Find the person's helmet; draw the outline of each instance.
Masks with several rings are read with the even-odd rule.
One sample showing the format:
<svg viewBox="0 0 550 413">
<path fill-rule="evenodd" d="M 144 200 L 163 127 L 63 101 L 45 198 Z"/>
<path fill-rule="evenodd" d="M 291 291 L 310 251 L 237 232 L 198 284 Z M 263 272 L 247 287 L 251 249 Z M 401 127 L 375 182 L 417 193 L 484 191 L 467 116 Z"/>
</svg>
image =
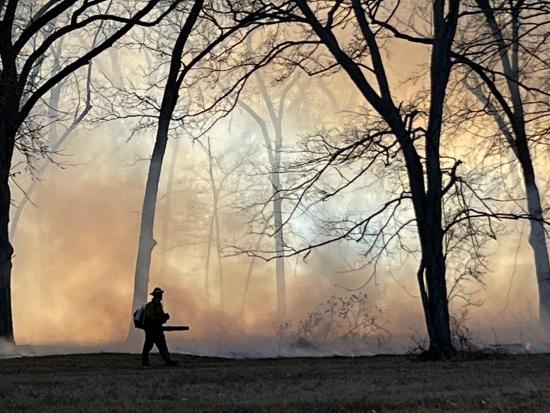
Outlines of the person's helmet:
<svg viewBox="0 0 550 413">
<path fill-rule="evenodd" d="M 155 296 L 155 295 L 159 295 L 165 292 L 163 291 L 165 290 L 160 289 L 162 288 L 157 287 L 149 294 Z"/>
</svg>

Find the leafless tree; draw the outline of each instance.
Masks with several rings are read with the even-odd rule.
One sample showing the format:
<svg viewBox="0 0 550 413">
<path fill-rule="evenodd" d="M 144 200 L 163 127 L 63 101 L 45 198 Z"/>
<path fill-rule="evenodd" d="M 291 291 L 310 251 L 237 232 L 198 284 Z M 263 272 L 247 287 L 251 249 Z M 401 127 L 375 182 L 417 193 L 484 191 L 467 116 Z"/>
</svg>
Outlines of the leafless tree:
<svg viewBox="0 0 550 413">
<path fill-rule="evenodd" d="M 165 82 L 161 105 L 159 109 L 157 129 L 155 143 L 150 161 L 141 216 L 140 232 L 135 275 L 134 287 L 133 308 L 137 307 L 146 301 L 152 252 L 156 242 L 153 236 L 153 232 L 159 182 L 170 129 L 170 123 L 178 100 L 180 88 L 186 73 L 182 60 L 184 49 L 198 19 L 204 2 L 199 0 L 193 2 L 191 10 L 186 10 L 187 16 L 174 44 L 171 56 L 169 72 Z"/>
<path fill-rule="evenodd" d="M 208 158 L 208 174 L 212 197 L 212 212 L 210 217 L 205 266 L 205 284 L 207 297 L 207 303 L 209 303 L 209 285 L 210 263 L 213 241 L 215 241 L 215 247 L 217 260 L 219 301 L 220 310 L 224 311 L 225 305 L 223 251 L 224 247 L 221 232 L 221 222 L 220 215 L 223 209 L 227 207 L 223 203 L 226 198 L 237 196 L 240 192 L 239 185 L 241 184 L 237 178 L 236 187 L 232 187 L 230 181 L 233 176 L 237 174 L 247 161 L 250 156 L 250 147 L 245 153 L 238 153 L 236 159 L 226 161 L 225 157 L 230 159 L 231 151 L 225 148 L 223 155 L 216 155 L 211 144 L 211 137 L 206 135 L 206 143 L 204 148 Z"/>
<path fill-rule="evenodd" d="M 544 210 L 538 185 L 532 148 L 537 145 L 547 145 L 549 95 L 542 86 L 548 76 L 548 17 L 550 9 L 546 2 L 524 0 L 507 1 L 474 0 L 464 3 L 464 10 L 461 14 L 460 33 L 451 53 L 453 63 L 457 66 L 458 92 L 460 106 L 454 105 L 457 110 L 452 121 L 467 127 L 470 135 L 474 129 L 480 132 L 473 132 L 491 145 L 491 152 L 500 154 L 506 146 L 520 167 L 527 205 L 527 214 L 511 214 L 510 219 L 516 219 L 519 215 L 530 220 L 530 242 L 535 262 L 539 295 L 539 316 L 541 328 L 548 331 L 550 327 L 550 265 L 546 240 Z M 432 44 L 432 40 L 413 31 L 405 31 L 387 22 L 377 21 L 380 25 L 392 32 L 396 37 L 420 44 Z M 487 116 L 497 127 L 496 133 L 487 132 L 486 122 Z M 464 89 L 475 97 L 475 102 L 464 98 Z M 510 201 L 518 203 L 513 194 L 509 194 Z"/>
<path fill-rule="evenodd" d="M 57 84 L 52 88 L 47 103 L 49 124 L 47 133 L 48 139 L 47 150 L 49 154 L 55 155 L 62 149 L 68 139 L 73 135 L 92 109 L 92 75 L 93 61 L 90 61 L 87 66 L 86 73 L 81 86 L 80 78 L 73 82 L 76 92 L 77 101 L 72 103 L 75 108 L 72 116 L 61 134 L 59 128 L 66 116 L 60 106 L 61 93 L 68 88 L 66 80 Z M 20 219 L 36 188 L 51 162 L 51 159 L 47 158 L 39 161 L 36 165 L 32 165 L 32 181 L 23 192 L 23 197 L 16 207 L 10 223 L 10 239 L 13 244 Z M 59 71 L 63 49 L 63 44 L 61 40 L 52 51 L 54 71 Z M 101 21 L 93 36 L 91 48 L 97 47 L 105 21 Z"/>
<path fill-rule="evenodd" d="M 188 132 L 192 130 L 208 131 L 219 118 L 225 116 L 233 106 L 240 90 L 255 69 L 264 65 L 270 60 L 268 55 L 257 60 L 253 59 L 247 65 L 233 54 L 243 55 L 241 47 L 249 32 L 262 25 L 278 10 L 268 6 L 239 21 L 233 21 L 228 17 L 234 14 L 233 10 L 225 8 L 221 2 L 197 0 L 180 16 L 184 23 L 179 28 L 177 18 L 167 29 L 177 34 L 171 50 L 168 73 L 163 82 L 161 102 L 158 106 L 146 96 L 132 95 L 139 102 L 148 106 L 153 115 L 139 114 L 145 121 L 144 127 L 154 125 L 156 129 L 155 143 L 149 166 L 142 211 L 134 287 L 133 308 L 137 307 L 146 300 L 152 252 L 156 244 L 153 232 L 159 180 L 169 134 L 174 126 L 182 128 Z M 206 89 L 210 83 L 215 91 L 210 94 L 197 87 L 201 81 Z M 180 95 L 185 92 L 186 96 L 184 109 L 178 108 Z M 151 47 L 159 50 L 165 45 L 162 37 L 161 41 Z M 205 123 L 197 122 L 193 123 L 193 119 L 200 119 L 203 114 L 207 114 Z M 231 63 L 235 57 L 237 64 Z"/>
<path fill-rule="evenodd" d="M 282 198 L 280 192 L 282 188 L 281 181 L 281 156 L 283 148 L 283 117 L 285 112 L 287 96 L 291 88 L 295 85 L 295 81 L 291 81 L 285 86 L 277 103 L 275 104 L 268 91 L 265 79 L 261 71 L 256 71 L 255 75 L 256 85 L 259 90 L 269 117 L 269 123 L 252 107 L 241 98 L 239 104 L 250 116 L 257 123 L 262 135 L 270 166 L 270 179 L 273 190 L 272 195 L 275 247 L 276 255 L 276 271 L 277 311 L 277 318 L 282 321 L 286 316 L 286 299 L 285 260 L 283 251 L 284 239 Z"/>
<path fill-rule="evenodd" d="M 77 70 L 85 66 L 94 58 L 109 48 L 137 25 L 155 25 L 179 3 L 156 0 L 112 4 L 106 0 L 86 1 L 63 0 L 30 2 L 17 0 L 1 0 L 0 5 L 0 55 L 1 59 L 0 86 L 0 140 L 1 144 L 0 153 L 0 338 L 14 342 L 11 302 L 11 260 L 13 249 L 9 239 L 9 223 L 11 196 L 10 189 L 10 174 L 15 147 L 28 157 L 45 150 L 40 141 L 40 133 L 44 125 L 35 116 L 45 97 L 57 85 Z M 78 47 L 56 67 L 52 62 L 52 49 L 62 39 L 66 45 L 78 33 L 96 26 L 104 21 L 105 29 L 96 45 L 92 47 L 90 43 L 86 46 Z M 149 20 L 143 20 L 151 14 L 156 14 Z"/>
<path fill-rule="evenodd" d="M 549 144 L 547 124 L 549 115 L 550 95 L 541 86 L 550 73 L 548 39 L 550 7 L 546 2 L 532 1 L 501 1 L 475 0 L 470 6 L 472 14 L 465 26 L 466 30 L 456 51 L 455 60 L 463 66 L 461 76 L 463 85 L 474 95 L 478 102 L 460 113 L 460 117 L 480 123 L 488 116 L 496 124 L 497 132 L 493 143 L 495 148 L 507 147 L 520 166 L 530 224 L 530 234 L 529 241 L 534 255 L 539 297 L 539 319 L 541 328 L 550 333 L 550 263 L 544 223 L 544 211 L 536 174 L 533 146 Z"/>
<path fill-rule="evenodd" d="M 358 0 L 332 2 L 298 0 L 291 2 L 282 2 L 277 4 L 288 11 L 286 25 L 292 20 L 294 27 L 285 32 L 286 42 L 291 43 L 295 40 L 294 54 L 290 53 L 286 58 L 289 66 L 301 68 L 311 75 L 341 70 L 349 77 L 366 102 L 382 120 L 387 127 L 368 134 L 368 142 L 375 142 L 390 135 L 396 139 L 392 147 L 402 157 L 408 180 L 408 190 L 386 204 L 385 210 L 405 202 L 412 203 L 422 258 L 418 278 L 430 341 L 430 354 L 436 358 L 452 356 L 454 352 L 449 325 L 446 270 L 444 249 L 443 200 L 456 181 L 458 162 L 447 171 L 449 177 L 448 182 L 444 182 L 445 171 L 441 151 L 441 138 L 446 91 L 452 67 L 451 54 L 460 12 L 460 2 L 456 0 L 430 2 L 432 12 L 430 30 L 433 34 L 429 72 L 430 80 L 430 90 L 428 108 L 424 113 L 414 108 L 407 108 L 396 102 L 381 53 L 381 37 L 384 33 L 375 20 L 391 20 L 396 10 L 387 10 L 379 0 L 362 2 Z M 293 33 L 298 33 L 299 39 L 289 40 Z M 372 220 L 367 219 L 363 224 L 365 228 Z"/>
</svg>

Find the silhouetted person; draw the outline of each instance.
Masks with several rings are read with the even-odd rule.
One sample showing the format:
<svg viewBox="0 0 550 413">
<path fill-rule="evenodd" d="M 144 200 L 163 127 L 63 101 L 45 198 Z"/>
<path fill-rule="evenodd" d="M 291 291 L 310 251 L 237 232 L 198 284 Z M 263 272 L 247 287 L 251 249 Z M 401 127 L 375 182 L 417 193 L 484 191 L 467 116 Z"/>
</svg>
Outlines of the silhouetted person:
<svg viewBox="0 0 550 413">
<path fill-rule="evenodd" d="M 158 349 L 160 354 L 166 365 L 170 366 L 174 366 L 179 363 L 171 358 L 167 346 L 163 326 L 170 318 L 169 314 L 164 312 L 161 301 L 162 301 L 164 291 L 157 287 L 151 294 L 153 297 L 151 301 L 146 304 L 144 312 L 144 322 L 145 340 L 142 353 L 142 366 L 150 366 L 149 361 L 149 354 L 155 344 Z"/>
</svg>

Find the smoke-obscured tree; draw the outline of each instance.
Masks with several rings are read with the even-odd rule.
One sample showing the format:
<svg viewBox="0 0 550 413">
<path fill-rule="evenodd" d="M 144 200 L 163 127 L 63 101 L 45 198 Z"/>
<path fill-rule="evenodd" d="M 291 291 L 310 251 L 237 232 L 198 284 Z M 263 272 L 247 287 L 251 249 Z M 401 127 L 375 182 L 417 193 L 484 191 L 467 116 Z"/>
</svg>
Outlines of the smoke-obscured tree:
<svg viewBox="0 0 550 413">
<path fill-rule="evenodd" d="M 214 163 L 216 162 L 212 150 L 210 136 L 206 136 L 206 151 L 208 159 L 208 173 L 212 195 L 212 212 L 209 227 L 209 234 L 207 248 L 205 270 L 205 285 L 207 286 L 209 277 L 212 240 L 215 238 L 216 254 L 217 258 L 218 272 L 219 305 L 222 312 L 224 308 L 224 270 L 222 256 L 222 248 L 220 224 L 219 210 L 220 192 L 224 179 L 217 180 Z M 209 295 L 208 288 L 206 293 Z M 207 302 L 210 301 L 208 296 Z"/>
<path fill-rule="evenodd" d="M 211 190 L 207 171 L 201 163 L 205 161 L 200 147 L 196 144 L 190 149 L 188 143 L 185 138 L 174 138 L 168 144 L 167 151 L 172 155 L 167 170 L 165 192 L 158 197 L 157 204 L 160 213 L 161 221 L 158 227 L 159 235 L 159 247 L 157 253 L 158 258 L 157 265 L 153 265 L 152 272 L 157 273 L 162 277 L 167 273 L 174 271 L 174 263 L 183 261 L 186 265 L 178 265 L 177 270 L 181 277 L 192 274 L 198 277 L 202 274 L 204 266 L 204 246 L 207 242 L 209 234 Z"/>
<path fill-rule="evenodd" d="M 489 141 L 497 153 L 506 147 L 520 167 L 530 224 L 529 242 L 534 256 L 539 299 L 539 323 L 543 330 L 550 333 L 550 264 L 544 220 L 544 209 L 538 184 L 534 158 L 535 154 L 534 147 L 548 144 L 549 93 L 540 87 L 550 74 L 548 36 L 550 6 L 544 2 L 524 0 L 502 1 L 476 0 L 471 6 L 472 14 L 469 21 L 463 24 L 466 28 L 455 59 L 463 65 L 462 83 L 475 97 L 478 103 L 469 101 L 470 106 L 460 112 L 459 116 L 481 124 L 488 116 L 497 127 Z"/>
<path fill-rule="evenodd" d="M 179 90 L 183 81 L 186 71 L 182 73 L 184 49 L 197 21 L 204 3 L 202 0 L 198 0 L 193 3 L 191 10 L 185 10 L 184 23 L 179 31 L 172 49 L 169 71 L 165 81 L 162 99 L 158 112 L 158 121 L 155 142 L 148 170 L 143 206 L 141 212 L 140 232 L 134 283 L 133 308 L 136 308 L 144 302 L 146 302 L 152 251 L 155 246 L 156 242 L 153 236 L 153 232 L 158 189 L 162 169 L 162 165 L 166 149 L 171 120 L 179 97 Z"/>
<path fill-rule="evenodd" d="M 292 81 L 282 89 L 281 95 L 275 103 L 270 95 L 262 71 L 257 71 L 254 76 L 256 81 L 255 87 L 257 87 L 269 118 L 269 123 L 242 98 L 239 104 L 257 124 L 261 132 L 269 162 L 272 191 L 271 197 L 272 203 L 273 235 L 274 233 L 276 256 L 275 271 L 277 300 L 276 311 L 278 320 L 284 320 L 287 312 L 285 271 L 285 261 L 283 248 L 284 242 L 283 215 L 283 200 L 280 192 L 282 188 L 281 181 L 281 158 L 283 147 L 283 118 L 285 114 L 287 95 L 296 82 Z"/>
<path fill-rule="evenodd" d="M 154 25 L 178 3 L 155 0 L 133 2 L 81 1 L 68 0 L 52 1 L 39 1 L 1 0 L 0 5 L 0 56 L 1 60 L 0 87 L 0 176 L 0 338 L 14 342 L 11 300 L 11 274 L 13 249 L 9 237 L 9 223 L 11 199 L 10 178 L 13 156 L 16 148 L 28 158 L 34 158 L 36 153 L 47 152 L 47 147 L 42 143 L 41 133 L 48 124 L 44 100 L 50 91 L 76 71 L 85 66 L 94 58 L 109 48 L 137 25 Z M 105 26 L 97 43 L 93 47 L 90 40 L 82 46 L 75 38 L 79 32 L 88 32 L 101 23 Z M 52 51 L 61 40 L 70 51 L 57 65 Z M 150 20 L 144 20 L 149 14 L 154 14 Z"/>
<path fill-rule="evenodd" d="M 223 258 L 225 245 L 222 236 L 222 231 L 227 234 L 227 229 L 222 230 L 222 214 L 227 215 L 231 214 L 233 199 L 240 196 L 247 189 L 243 187 L 242 176 L 245 172 L 255 149 L 254 145 L 233 147 L 223 147 L 216 151 L 211 144 L 212 138 L 208 135 L 203 146 L 208 159 L 208 176 L 211 195 L 211 212 L 208 227 L 208 238 L 206 248 L 205 271 L 205 284 L 208 306 L 210 302 L 210 274 L 212 246 L 215 246 L 218 274 L 218 297 L 219 308 L 222 313 L 225 309 L 224 269 Z"/>
<path fill-rule="evenodd" d="M 92 73 L 93 61 L 89 61 L 82 80 L 77 78 L 74 82 L 67 83 L 67 79 L 55 85 L 50 92 L 47 101 L 48 118 L 47 143 L 46 151 L 51 157 L 62 150 L 66 142 L 77 130 L 92 108 Z M 51 158 L 42 159 L 32 166 L 32 181 L 23 191 L 23 197 L 14 210 L 10 225 L 10 240 L 13 244 L 20 219 L 33 194 L 51 162 Z M 54 71 L 59 71 L 63 52 L 63 43 L 61 40 L 52 51 L 52 67 Z M 62 107 L 61 97 L 63 90 L 65 95 L 75 95 L 77 100 L 73 99 L 63 106 L 74 107 L 74 111 L 71 113 Z M 100 34 L 105 22 L 101 21 L 93 36 L 91 47 L 95 48 L 100 38 Z"/>
<path fill-rule="evenodd" d="M 156 129 L 154 148 L 150 160 L 141 215 L 140 233 L 135 272 L 133 308 L 140 306 L 147 298 L 152 252 L 156 244 L 153 232 L 159 182 L 169 134 L 175 129 L 194 138 L 207 131 L 234 106 L 234 101 L 243 85 L 256 67 L 260 67 L 270 58 L 264 56 L 247 66 L 240 56 L 244 56 L 241 46 L 248 33 L 279 10 L 268 6 L 243 19 L 235 22 L 230 18 L 234 12 L 222 2 L 198 0 L 183 6 L 160 26 L 156 32 L 134 42 L 136 47 L 145 49 L 163 59 L 156 65 L 160 70 L 167 66 L 167 73 L 159 80 L 146 86 L 144 91 L 135 90 L 123 94 L 123 106 L 140 109 L 140 114 L 121 115 L 129 117 L 139 116 L 138 130 L 152 127 Z M 119 116 L 118 105 L 113 104 L 112 116 Z M 158 103 L 155 94 L 161 94 Z M 115 95 L 112 102 L 118 102 Z M 171 56 L 167 62 L 165 56 Z M 171 52 L 166 54 L 167 47 Z"/>
<path fill-rule="evenodd" d="M 271 188 L 271 192 L 268 198 L 272 207 L 259 224 L 262 229 L 256 234 L 258 238 L 253 250 L 258 251 L 268 228 L 274 228 L 268 232 L 275 240 L 275 272 L 277 301 L 276 313 L 278 321 L 284 321 L 287 311 L 285 262 L 284 251 L 285 237 L 284 214 L 282 190 L 284 186 L 282 182 L 282 174 L 284 169 L 285 135 L 287 140 L 286 145 L 295 138 L 297 127 L 307 129 L 312 125 L 319 127 L 330 112 L 322 109 L 324 104 L 329 103 L 334 111 L 338 112 L 338 102 L 331 89 L 327 86 L 322 78 L 314 80 L 296 73 L 286 79 L 278 80 L 275 73 L 257 71 L 254 75 L 254 81 L 248 85 L 254 93 L 242 95 L 238 103 L 240 108 L 254 121 L 261 137 L 269 165 L 268 176 Z M 253 256 L 248 269 L 243 298 L 243 310 L 249 293 L 250 281 L 255 261 Z M 251 48 L 250 42 L 246 47 Z"/>
<path fill-rule="evenodd" d="M 286 24 L 291 21 L 295 24 L 284 33 L 286 42 L 296 41 L 294 52 L 285 56 L 289 65 L 301 68 L 310 74 L 341 70 L 348 76 L 368 104 L 389 128 L 389 134 L 395 138 L 394 147 L 399 149 L 397 156 L 401 157 L 407 174 L 407 191 L 397 198 L 389 201 L 389 205 L 398 205 L 404 202 L 412 203 L 421 252 L 421 262 L 418 280 L 421 292 L 430 344 L 429 354 L 436 358 L 452 356 L 454 352 L 449 325 L 449 314 L 444 244 L 443 205 L 445 196 L 456 180 L 457 163 L 446 171 L 449 175 L 448 183 L 444 182 L 445 170 L 441 152 L 441 138 L 445 97 L 452 66 L 451 53 L 460 11 L 460 2 L 456 0 L 436 0 L 430 3 L 432 7 L 430 30 L 433 35 L 429 68 L 430 90 L 426 113 L 420 114 L 416 108 L 407 108 L 396 101 L 381 50 L 385 34 L 373 21 L 373 16 L 381 20 L 390 20 L 396 11 L 383 8 L 380 1 L 361 1 L 357 0 L 332 2 L 298 0 L 291 2 L 281 2 L 280 6 L 288 10 Z M 292 33 L 298 33 L 299 38 L 292 37 Z M 378 136 L 386 137 L 387 131 Z"/>
</svg>

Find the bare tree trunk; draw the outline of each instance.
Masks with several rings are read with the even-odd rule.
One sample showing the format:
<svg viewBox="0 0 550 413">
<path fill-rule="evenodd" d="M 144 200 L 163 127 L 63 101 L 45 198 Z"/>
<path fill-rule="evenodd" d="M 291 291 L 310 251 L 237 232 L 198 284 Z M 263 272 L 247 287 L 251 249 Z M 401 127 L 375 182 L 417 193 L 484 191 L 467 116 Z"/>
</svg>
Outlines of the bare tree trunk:
<svg viewBox="0 0 550 413">
<path fill-rule="evenodd" d="M 488 113 L 493 117 L 499 129 L 520 165 L 526 195 L 528 212 L 531 218 L 530 225 L 530 235 L 529 242 L 534 256 L 538 289 L 539 303 L 539 325 L 545 331 L 550 332 L 550 264 L 545 230 L 543 222 L 544 216 L 539 190 L 536 181 L 536 174 L 527 140 L 522 118 L 514 119 L 514 115 L 518 116 L 517 109 L 521 104 L 516 93 L 515 111 L 510 119 L 511 129 L 507 124 L 503 116 L 489 98 L 484 95 L 479 83 L 472 85 L 464 81 L 465 86 L 487 109 Z"/>
<path fill-rule="evenodd" d="M 428 334 L 430 338 L 435 336 L 435 332 L 433 330 L 433 324 L 431 318 L 431 313 L 429 307 L 429 299 L 428 294 L 426 289 L 425 272 L 425 268 L 424 261 L 422 258 L 420 264 L 417 274 L 417 281 L 419 286 L 424 316 L 427 328 Z"/>
<path fill-rule="evenodd" d="M 12 244 L 14 241 L 17 227 L 19 223 L 23 211 L 37 186 L 37 179 L 41 177 L 45 174 L 48 164 L 48 160 L 41 160 L 38 167 L 36 176 L 26 189 L 21 200 L 15 209 L 10 226 L 10 237 Z M 50 123 L 48 133 L 49 150 L 54 152 L 55 143 L 58 139 L 58 129 L 56 120 L 59 107 L 61 92 L 64 82 L 61 82 L 52 88 L 48 102 L 48 117 Z M 43 238 L 47 237 L 47 232 L 43 231 L 44 226 L 42 222 L 45 214 L 44 208 L 40 208 L 39 213 L 39 227 L 40 231 L 39 242 L 43 242 Z M 58 55 L 59 56 L 60 50 L 55 51 L 55 58 L 53 66 L 55 71 L 59 71 L 60 67 Z M 44 263 L 44 272 L 49 275 L 49 261 L 46 256 Z M 40 249 L 40 253 L 44 255 L 44 249 Z M 47 246 L 48 241 L 42 243 Z M 48 277 L 41 277 L 42 280 Z"/>
<path fill-rule="evenodd" d="M 12 218 L 10 228 L 10 238 L 13 242 L 15 238 L 20 220 L 25 208 L 29 201 L 37 186 L 37 181 L 33 180 L 29 185 L 25 191 L 25 195 L 20 201 Z M 91 109 L 91 104 L 88 99 L 86 107 L 80 115 L 75 119 L 71 125 L 59 138 L 51 149 L 52 152 L 56 152 L 62 147 L 66 140 L 76 129 L 83 119 Z M 36 174 L 38 178 L 44 174 L 49 164 L 48 160 L 42 160 Z"/>
<path fill-rule="evenodd" d="M 9 149 L 4 144 L 0 156 L 0 254 L 0 338 L 9 342 L 14 342 L 11 296 L 11 274 L 13 249 L 9 240 L 8 233 L 10 202 L 9 173 L 9 163 L 7 163 L 9 155 Z"/>
<path fill-rule="evenodd" d="M 14 344 L 11 293 L 11 277 L 13 249 L 9 239 L 9 218 L 11 201 L 10 184 L 9 184 L 11 164 L 14 149 L 16 132 L 17 128 L 12 125 L 16 117 L 5 110 L 0 119 L 0 234 L 0 340 L 5 340 Z M 8 107 L 5 95 L 0 90 L 0 108 L 4 109 Z"/>
<path fill-rule="evenodd" d="M 429 355 L 435 358 L 448 357 L 454 354 L 450 329 L 450 320 L 447 294 L 445 261 L 442 246 L 442 235 L 439 237 L 432 233 L 429 240 L 423 250 L 423 258 L 426 268 L 427 292 L 429 297 L 428 304 L 428 313 L 427 320 L 429 324 L 427 329 L 430 339 Z"/>
<path fill-rule="evenodd" d="M 205 276 L 204 283 L 205 281 L 206 298 L 207 310 L 210 311 L 210 282 L 209 278 L 210 272 L 210 266 L 211 250 L 213 234 L 214 217 L 213 214 L 210 218 L 209 227 L 205 264 Z"/>
<path fill-rule="evenodd" d="M 166 253 L 169 249 L 170 231 L 171 208 L 172 200 L 172 196 L 174 185 L 175 168 L 176 166 L 180 143 L 179 139 L 175 139 L 171 160 L 168 173 L 167 185 L 165 202 L 164 215 L 162 223 L 161 235 L 162 237 L 162 244 L 164 248 L 160 264 L 159 270 L 161 274 L 165 272 L 167 258 L 166 257 Z"/>
<path fill-rule="evenodd" d="M 529 241 L 534 255 L 539 297 L 539 324 L 542 330 L 550 334 L 550 263 L 545 230 L 543 224 L 544 215 L 539 191 L 536 181 L 536 175 L 529 146 L 525 123 L 525 116 L 522 99 L 518 84 L 519 76 L 519 59 L 518 55 L 519 39 L 518 24 L 519 16 L 514 16 L 513 32 L 515 41 L 512 54 L 511 65 L 507 64 L 503 55 L 501 59 L 506 72 L 509 77 L 508 84 L 513 105 L 513 115 L 512 122 L 515 139 L 515 153 L 521 166 L 526 194 L 528 211 L 530 216 L 530 234 Z"/>
<path fill-rule="evenodd" d="M 256 77 L 265 103 L 269 113 L 275 133 L 275 142 L 273 146 L 265 120 L 248 105 L 244 102 L 240 102 L 241 107 L 258 123 L 263 136 L 271 170 L 272 198 L 274 226 L 275 232 L 276 269 L 275 273 L 277 298 L 277 318 L 280 322 L 286 315 L 286 287 L 283 251 L 284 245 L 284 236 L 282 222 L 282 200 L 279 192 L 281 188 L 280 179 L 280 154 L 282 147 L 282 123 L 280 118 L 284 111 L 282 104 L 279 108 L 279 114 L 277 114 L 268 93 L 262 76 L 256 71 Z"/>
<path fill-rule="evenodd" d="M 216 245 L 218 264 L 218 272 L 219 294 L 219 303 L 221 311 L 224 311 L 225 304 L 224 283 L 224 273 L 222 259 L 222 255 L 220 231 L 220 227 L 218 211 L 218 205 L 216 201 L 214 216 L 214 224 L 216 235 Z"/>
<path fill-rule="evenodd" d="M 274 184 L 274 189 L 276 192 L 273 201 L 273 208 L 275 235 L 275 250 L 277 255 L 276 262 L 276 279 L 277 301 L 277 318 L 280 322 L 286 318 L 286 287 L 285 272 L 283 227 L 282 214 L 282 200 L 279 193 L 280 183 L 278 183 L 279 175 L 278 171 L 274 174 L 276 177 L 276 181 Z"/>
<path fill-rule="evenodd" d="M 212 233 L 212 224 L 215 232 L 218 267 L 218 276 L 219 302 L 220 308 L 223 312 L 224 306 L 224 281 L 223 266 L 221 254 L 220 228 L 218 207 L 219 201 L 219 189 L 217 185 L 213 167 L 213 159 L 211 150 L 210 137 L 207 137 L 207 152 L 209 164 L 209 177 L 211 185 L 212 197 L 212 218 L 209 236 L 209 252 L 210 254 L 210 249 Z"/>
<path fill-rule="evenodd" d="M 241 319 L 243 319 L 245 311 L 246 303 L 249 293 L 251 280 L 253 272 L 254 267 L 257 259 L 253 257 L 250 262 L 248 267 L 244 290 L 241 307 Z M 256 244 L 255 249 L 256 251 L 260 249 L 261 246 L 261 242 L 268 227 L 271 219 L 271 217 L 266 220 L 262 230 Z"/>
<path fill-rule="evenodd" d="M 141 216 L 140 232 L 135 271 L 133 297 L 132 308 L 134 309 L 139 307 L 147 301 L 152 252 L 156 244 L 153 233 L 159 181 L 162 169 L 162 165 L 167 143 L 170 120 L 166 113 L 160 116 L 154 148 L 149 167 Z M 136 338 L 137 332 L 130 323 L 127 340 L 131 341 Z"/>
<path fill-rule="evenodd" d="M 520 89 L 520 45 L 522 41 L 520 14 L 522 9 L 521 2 L 517 2 L 511 9 L 511 39 L 510 48 L 505 39 L 508 35 L 504 35 L 489 0 L 477 0 L 476 2 L 483 14 L 499 52 L 498 56 L 504 72 L 511 106 L 503 96 L 498 100 L 510 123 L 511 132 L 507 129 L 499 113 L 494 109 L 492 113 L 521 167 L 527 201 L 527 207 L 530 217 L 530 234 L 529 241 L 534 255 L 539 297 L 539 325 L 545 332 L 550 333 L 550 262 L 545 230 L 543 224 L 544 215 L 536 179 L 536 175 L 529 147 L 523 101 Z M 492 78 L 485 77 L 485 81 L 494 93 L 497 86 Z M 497 87 L 496 93 L 501 94 Z"/>
<path fill-rule="evenodd" d="M 455 36 L 458 18 L 459 1 L 451 0 L 446 12 L 446 1 L 433 1 L 433 11 L 434 41 L 431 52 L 430 77 L 430 105 L 428 125 L 425 139 L 427 187 L 426 197 L 427 203 L 424 226 L 419 229 L 428 288 L 430 319 L 432 326 L 433 335 L 430 339 L 430 345 L 429 354 L 436 358 L 453 356 L 455 351 L 452 344 L 449 309 L 446 280 L 446 266 L 444 248 L 444 232 L 442 226 L 443 183 L 441 165 L 441 133 L 446 92 L 452 66 L 450 55 L 453 40 Z"/>
<path fill-rule="evenodd" d="M 138 307 L 146 301 L 152 252 L 156 244 L 153 234 L 157 195 L 158 195 L 158 186 L 162 169 L 162 165 L 167 143 L 170 118 L 165 116 L 160 119 L 153 151 L 149 167 L 142 210 L 139 242 L 135 275 L 133 303 L 133 308 Z"/>
<path fill-rule="evenodd" d="M 281 160 L 282 140 L 282 126 L 279 118 L 275 120 L 276 139 L 274 161 L 272 168 L 273 202 L 273 215 L 275 234 L 276 268 L 277 311 L 277 318 L 280 322 L 285 319 L 287 314 L 286 291 L 285 266 L 284 249 L 284 234 L 283 229 L 282 206 L 280 175 Z"/>
<path fill-rule="evenodd" d="M 293 83 L 292 83 L 283 91 L 277 112 L 267 90 L 265 82 L 261 73 L 256 71 L 255 75 L 274 130 L 275 141 L 273 146 L 269 145 L 267 149 L 271 152 L 269 157 L 271 166 L 271 178 L 273 190 L 273 212 L 276 260 L 277 320 L 281 321 L 285 319 L 287 311 L 286 296 L 285 262 L 284 253 L 284 235 L 282 213 L 282 204 L 280 176 L 281 160 L 281 154 L 283 142 L 282 120 L 284 113 L 286 96 Z"/>
<path fill-rule="evenodd" d="M 146 302 L 152 251 L 156 244 L 153 233 L 158 189 L 167 142 L 171 119 L 179 97 L 179 89 L 184 78 L 180 72 L 182 65 L 181 58 L 185 45 L 198 17 L 203 4 L 202 0 L 196 0 L 176 40 L 170 63 L 170 67 L 163 93 L 154 148 L 149 167 L 141 216 L 140 233 L 135 272 L 133 300 L 133 309 Z M 130 337 L 134 329 L 130 325 Z"/>
<path fill-rule="evenodd" d="M 537 185 L 533 179 L 526 183 L 526 190 L 528 205 L 528 210 L 531 217 L 530 224 L 530 234 L 529 241 L 534 255 L 538 285 L 539 299 L 539 323 L 541 328 L 546 332 L 550 332 L 550 262 L 546 239 L 546 234 L 543 222 L 543 216 L 540 197 Z"/>
<path fill-rule="evenodd" d="M 541 329 L 546 332 L 550 332 L 550 262 L 546 239 L 546 234 L 543 222 L 544 217 L 539 190 L 536 181 L 535 173 L 528 146 L 526 140 L 516 139 L 518 156 L 522 168 L 524 184 L 526 193 L 528 211 L 530 218 L 530 231 L 529 242 L 534 256 L 539 298 L 539 324 Z"/>
<path fill-rule="evenodd" d="M 9 226 L 11 201 L 10 182 L 10 176 L 12 159 L 15 146 L 15 141 L 20 122 L 18 108 L 19 97 L 16 91 L 17 73 L 15 59 L 8 60 L 2 55 L 2 70 L 0 74 L 0 121 L 0 340 L 5 340 L 14 344 L 11 292 L 11 276 L 13 248 L 9 238 Z M 0 44 L 11 45 L 11 39 L 5 30 L 0 30 Z"/>
</svg>

